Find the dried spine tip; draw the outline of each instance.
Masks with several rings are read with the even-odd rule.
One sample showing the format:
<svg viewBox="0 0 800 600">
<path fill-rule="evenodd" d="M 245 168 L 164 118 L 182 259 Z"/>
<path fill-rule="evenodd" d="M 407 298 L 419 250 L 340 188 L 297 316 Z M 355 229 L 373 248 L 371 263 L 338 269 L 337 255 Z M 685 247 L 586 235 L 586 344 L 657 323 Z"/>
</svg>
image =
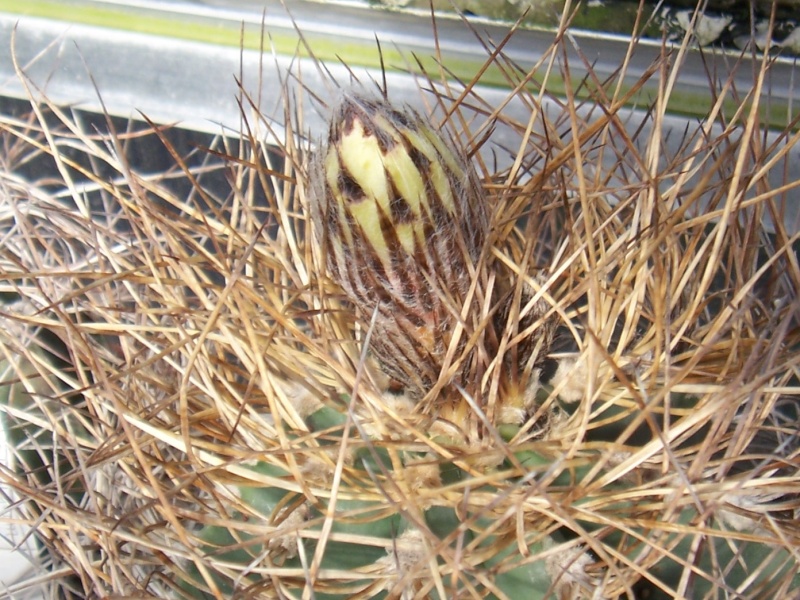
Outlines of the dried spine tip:
<svg viewBox="0 0 800 600">
<path fill-rule="evenodd" d="M 362 319 L 368 321 L 377 309 L 378 315 L 370 348 L 384 370 L 414 395 L 421 396 L 437 381 L 457 322 L 474 275 L 474 267 L 487 236 L 489 219 L 486 199 L 468 161 L 417 114 L 409 110 L 402 113 L 385 102 L 348 95 L 332 114 L 328 139 L 316 153 L 310 165 L 310 205 L 316 236 L 329 272 L 356 307 Z M 461 377 L 469 366 L 465 360 L 456 376 Z"/>
</svg>

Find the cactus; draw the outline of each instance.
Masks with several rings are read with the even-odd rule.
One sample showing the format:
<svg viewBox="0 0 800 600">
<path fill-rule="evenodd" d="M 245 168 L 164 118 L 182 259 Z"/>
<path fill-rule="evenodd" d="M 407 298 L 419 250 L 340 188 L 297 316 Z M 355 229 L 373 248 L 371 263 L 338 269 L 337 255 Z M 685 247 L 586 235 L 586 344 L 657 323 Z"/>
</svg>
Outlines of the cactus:
<svg viewBox="0 0 800 600">
<path fill-rule="evenodd" d="M 511 68 L 498 51 L 489 60 L 508 77 L 509 97 L 532 107 L 529 124 L 486 109 L 478 85 L 449 89 L 452 107 L 426 116 L 361 88 L 329 107 L 329 129 L 314 149 L 299 141 L 300 124 L 289 121 L 283 146 L 265 152 L 254 121 L 237 149 L 230 141 L 199 171 L 177 158 L 194 192 L 181 198 L 164 179 L 141 175 L 110 148 L 123 147 L 113 127 L 102 140 L 53 106 L 43 121 L 1 120 L 6 152 L 2 181 L 0 289 L 6 296 L 0 331 L 0 388 L 7 425 L 24 443 L 1 480 L 21 498 L 14 518 L 28 524 L 52 558 L 54 573 L 69 572 L 83 595 L 201 598 L 790 598 L 800 591 L 798 499 L 797 236 L 785 231 L 781 197 L 800 183 L 769 180 L 796 148 L 790 123 L 776 146 L 762 144 L 758 96 L 728 121 L 720 117 L 724 96 L 676 156 L 664 156 L 658 143 L 667 91 L 650 108 L 653 130 L 629 134 L 604 86 L 591 88 L 603 110 L 593 111 L 569 94 L 561 113 L 544 112 L 532 78 Z M 58 162 L 65 193 L 14 176 L 19 159 L 33 155 Z M 512 165 L 500 173 L 487 166 L 485 131 L 495 128 L 515 139 Z M 226 197 L 217 197 L 205 178 L 216 168 L 230 184 Z M 158 128 L 132 135 L 169 138 Z"/>
</svg>

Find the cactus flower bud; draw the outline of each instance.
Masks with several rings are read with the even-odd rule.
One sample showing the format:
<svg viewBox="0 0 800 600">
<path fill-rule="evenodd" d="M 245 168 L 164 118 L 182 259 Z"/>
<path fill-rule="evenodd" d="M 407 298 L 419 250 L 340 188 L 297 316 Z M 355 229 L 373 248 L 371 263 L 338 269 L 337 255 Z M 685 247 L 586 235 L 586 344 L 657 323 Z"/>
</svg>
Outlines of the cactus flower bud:
<svg viewBox="0 0 800 600">
<path fill-rule="evenodd" d="M 310 162 L 310 208 L 317 240 L 331 277 L 340 285 L 365 322 L 378 310 L 370 348 L 385 372 L 414 396 L 424 395 L 438 379 L 475 270 L 474 266 L 488 233 L 488 209 L 479 184 L 467 159 L 415 112 L 397 110 L 385 102 L 349 95 L 343 99 L 332 115 L 328 137 Z"/>
</svg>

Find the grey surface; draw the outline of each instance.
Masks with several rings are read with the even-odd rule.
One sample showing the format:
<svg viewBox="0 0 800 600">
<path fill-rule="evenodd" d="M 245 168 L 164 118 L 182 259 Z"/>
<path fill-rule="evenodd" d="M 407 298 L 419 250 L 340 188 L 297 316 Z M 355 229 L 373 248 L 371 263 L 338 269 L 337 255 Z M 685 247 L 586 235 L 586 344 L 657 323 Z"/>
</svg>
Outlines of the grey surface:
<svg viewBox="0 0 800 600">
<path fill-rule="evenodd" d="M 47 91 L 68 101 L 97 106 L 78 52 L 82 54 L 110 109 L 122 113 L 134 106 L 149 112 L 154 119 L 185 120 L 190 126 L 207 128 L 216 120 L 236 127 L 239 111 L 229 103 L 236 91 L 233 75 L 239 72 L 239 49 L 214 47 L 171 39 L 153 37 L 22 17 L 17 34 L 17 54 L 26 62 L 52 43 L 56 45 L 29 71 L 37 82 L 54 73 Z M 337 40 L 360 41 L 368 52 L 374 52 L 376 37 L 384 47 L 397 47 L 410 57 L 412 52 L 429 57 L 437 50 L 431 17 L 294 0 L 286 5 L 280 0 L 117 0 L 83 0 L 100 7 L 119 4 L 139 15 L 163 15 L 236 31 L 243 25 L 259 31 L 263 22 L 267 34 L 279 32 L 299 38 L 297 31 Z M 732 84 L 742 92 L 750 89 L 757 63 L 746 58 L 733 70 L 737 56 L 689 51 L 674 87 L 680 92 L 708 96 L 710 70 L 720 82 L 732 74 Z M 626 59 L 629 43 L 625 38 L 574 31 L 565 47 L 572 78 L 578 82 L 586 73 L 586 62 L 601 81 L 612 76 Z M 457 19 L 439 18 L 436 23 L 439 49 L 447 60 L 485 61 L 488 52 L 467 24 Z M 555 34 L 550 31 L 518 30 L 502 51 L 525 71 L 533 67 L 553 41 Z M 777 59 L 763 88 L 773 103 L 789 103 L 800 88 L 800 71 L 792 60 Z M 643 41 L 627 57 L 630 84 L 662 54 L 661 44 Z M 10 32 L 18 17 L 4 16 L 0 33 L 0 83 L 9 76 Z M 508 30 L 478 21 L 471 24 L 484 40 L 499 42 Z M 256 52 L 242 53 L 242 73 L 254 84 L 259 58 Z M 393 93 L 401 96 L 410 87 L 409 98 L 417 93 L 401 77 Z M 264 88 L 266 104 L 278 102 L 276 89 Z M 268 83 L 276 78 L 271 57 L 265 58 Z M 314 89 L 314 68 L 303 69 L 304 81 Z M 338 80 L 348 80 L 344 69 L 336 65 L 328 65 Z M 277 58 L 278 70 L 285 74 L 290 58 Z M 658 81 L 657 76 L 648 85 L 654 98 Z"/>
<path fill-rule="evenodd" d="M 285 81 L 300 73 L 306 89 L 326 101 L 337 94 L 331 81 L 348 82 L 351 74 L 339 64 L 326 65 L 329 75 L 323 75 L 314 63 L 283 56 L 263 55 L 259 52 L 94 27 L 0 14 L 0 94 L 16 97 L 45 93 L 54 103 L 78 106 L 90 110 L 104 109 L 117 116 L 139 118 L 141 112 L 156 122 L 173 123 L 212 133 L 240 131 L 237 77 L 242 79 L 244 89 L 260 102 L 262 113 L 276 117 L 273 126 L 279 131 L 283 116 Z M 425 19 L 416 19 L 417 32 L 410 25 L 412 18 L 396 31 L 398 21 L 385 22 L 373 17 L 368 23 L 351 17 L 339 19 L 333 31 L 324 24 L 334 17 L 322 13 L 308 14 L 298 10 L 309 3 L 299 2 L 291 4 L 294 21 L 286 17 L 286 11 L 271 0 L 266 3 L 266 29 L 299 27 L 304 33 L 316 28 L 334 35 L 378 36 L 384 44 L 394 42 L 421 52 L 432 53 L 432 34 L 424 35 Z M 621 40 L 580 39 L 582 51 L 599 60 L 593 66 L 601 73 L 619 67 Z M 460 22 L 448 20 L 439 33 L 448 52 L 486 53 L 485 49 L 475 47 L 474 35 Z M 422 97 L 415 82 L 407 75 L 388 73 L 388 86 L 394 102 L 406 102 L 421 108 Z M 221 12 L 209 5 L 194 18 L 236 19 L 246 16 L 261 25 L 263 1 L 233 10 L 226 8 Z M 537 44 L 551 44 L 553 33 L 536 32 L 519 36 L 507 50 L 513 56 L 536 58 Z M 665 152 L 676 152 L 684 130 L 697 128 L 682 117 L 668 116 L 663 131 Z M 500 167 L 507 166 L 513 158 L 504 148 L 516 140 L 500 128 L 492 134 L 493 145 L 484 147 Z M 314 136 L 321 131 L 323 120 L 318 104 L 308 102 L 309 95 L 290 85 L 296 94 L 301 92 L 304 122 Z M 794 65 L 779 62 L 772 77 L 783 81 L 776 91 L 790 98 L 795 84 Z M 627 108 L 620 114 L 630 131 L 649 126 L 643 112 Z M 482 87 L 478 93 L 489 108 L 499 106 L 508 95 L 508 91 Z M 696 61 L 689 61 L 686 73 L 681 72 L 681 85 L 708 85 L 707 79 L 698 75 Z M 526 123 L 531 110 L 520 101 L 512 101 L 503 111 Z M 794 148 L 789 168 L 791 178 L 800 179 L 800 148 Z M 28 84 L 28 91 L 13 71 L 11 58 L 12 36 L 14 52 Z M 381 80 L 381 74 L 357 68 L 355 73 L 362 81 Z M 794 201 L 786 223 L 796 232 L 798 201 Z M 736 72 L 750 83 L 753 74 L 745 67 Z M 197 7 L 186 2 L 171 4 L 196 13 Z M 642 60 L 649 64 L 648 54 L 657 50 L 643 49 Z M 544 111 L 554 108 L 552 102 L 545 101 Z"/>
<path fill-rule="evenodd" d="M 423 11 L 416 14 L 343 5 L 339 3 L 322 4 L 303 0 L 125 0 L 92 0 L 96 5 L 115 4 L 136 7 L 143 13 L 170 14 L 208 23 L 244 23 L 260 29 L 263 20 L 267 30 L 300 31 L 307 35 L 316 34 L 336 39 L 359 40 L 372 47 L 377 36 L 384 46 L 390 45 L 408 52 L 432 55 L 437 44 L 444 57 L 484 61 L 488 52 L 476 34 L 490 43 L 500 43 L 507 34 L 508 28 L 471 17 L 468 26 L 458 17 L 438 16 L 435 29 L 430 16 Z M 586 62 L 601 81 L 616 73 L 624 61 L 629 61 L 627 83 L 632 83 L 660 57 L 663 51 L 661 41 L 641 40 L 629 55 L 628 37 L 570 29 L 570 41 L 565 48 L 573 77 L 576 81 L 586 75 Z M 749 90 L 752 84 L 752 73 L 757 70 L 760 57 L 741 57 L 739 53 L 691 49 L 685 58 L 675 85 L 677 90 L 706 96 L 710 71 L 719 82 L 731 77 L 733 85 L 740 90 Z M 549 30 L 519 29 L 504 47 L 504 54 L 525 70 L 532 68 L 553 42 L 556 33 Z M 765 89 L 773 102 L 785 102 L 796 97 L 800 87 L 795 59 L 778 57 L 774 61 Z"/>
</svg>

